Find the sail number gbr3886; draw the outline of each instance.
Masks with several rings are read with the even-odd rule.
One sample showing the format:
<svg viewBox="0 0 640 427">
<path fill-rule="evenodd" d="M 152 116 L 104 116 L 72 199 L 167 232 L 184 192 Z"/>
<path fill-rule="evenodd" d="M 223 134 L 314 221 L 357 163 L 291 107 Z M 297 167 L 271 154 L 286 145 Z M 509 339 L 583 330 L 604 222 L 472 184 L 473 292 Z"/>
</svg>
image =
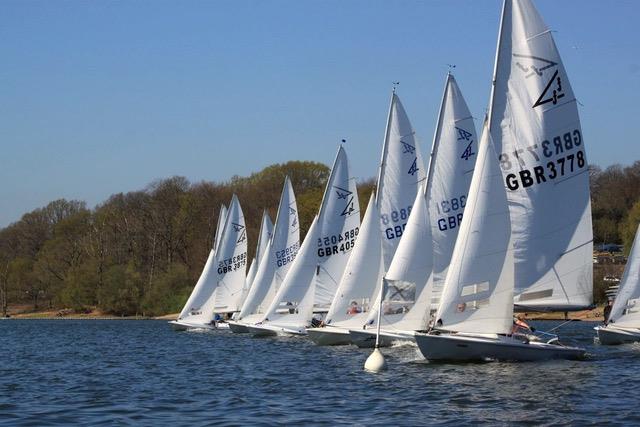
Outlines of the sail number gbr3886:
<svg viewBox="0 0 640 427">
<path fill-rule="evenodd" d="M 555 137 L 550 140 L 546 140 L 539 144 L 534 144 L 524 148 L 519 148 L 512 152 L 504 152 L 497 156 L 503 171 L 510 171 L 516 166 L 520 166 L 521 170 L 508 173 L 504 176 L 505 182 L 508 189 L 514 191 L 520 188 L 526 188 L 570 175 L 586 166 L 586 161 L 582 146 L 582 137 L 580 131 L 577 129 Z M 539 164 L 532 167 L 525 165 L 525 158 Z"/>
<path fill-rule="evenodd" d="M 326 236 L 322 238 L 318 238 L 318 246 L 317 253 L 319 257 L 327 257 L 332 255 L 336 255 L 340 253 L 345 253 L 353 248 L 359 232 L 359 226 L 352 229 L 336 235 Z"/>
</svg>

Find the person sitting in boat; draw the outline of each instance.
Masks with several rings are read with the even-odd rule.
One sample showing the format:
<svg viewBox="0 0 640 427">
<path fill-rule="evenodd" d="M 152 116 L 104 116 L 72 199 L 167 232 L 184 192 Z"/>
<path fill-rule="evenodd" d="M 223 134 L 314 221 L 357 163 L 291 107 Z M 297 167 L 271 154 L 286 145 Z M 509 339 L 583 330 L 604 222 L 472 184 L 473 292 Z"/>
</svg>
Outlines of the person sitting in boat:
<svg viewBox="0 0 640 427">
<path fill-rule="evenodd" d="M 519 315 L 514 317 L 511 335 L 514 336 L 520 337 L 528 341 L 539 340 L 533 333 L 535 332 L 535 328 L 527 324 L 524 320 L 524 315 Z"/>
<path fill-rule="evenodd" d="M 212 323 L 215 329 L 216 328 L 218 327 L 218 323 L 222 320 L 222 316 L 218 313 L 216 313 L 213 318 Z"/>
<path fill-rule="evenodd" d="M 352 315 L 357 314 L 363 312 L 356 301 L 352 301 L 347 311 L 348 316 L 349 315 Z"/>
</svg>

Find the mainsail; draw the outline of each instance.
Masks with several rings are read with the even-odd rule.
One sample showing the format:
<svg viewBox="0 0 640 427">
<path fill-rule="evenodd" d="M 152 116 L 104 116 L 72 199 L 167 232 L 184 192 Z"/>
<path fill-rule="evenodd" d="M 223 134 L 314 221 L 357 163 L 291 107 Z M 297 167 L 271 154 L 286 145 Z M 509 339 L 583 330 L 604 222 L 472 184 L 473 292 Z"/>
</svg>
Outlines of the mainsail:
<svg viewBox="0 0 640 427">
<path fill-rule="evenodd" d="M 432 300 L 436 307 L 440 297 L 467 201 L 469 188 L 477 156 L 478 147 L 476 130 L 473 118 L 453 74 L 447 73 L 445 88 L 433 142 L 426 192 L 433 240 L 433 279 Z"/>
<path fill-rule="evenodd" d="M 620 285 L 619 290 L 612 308 L 608 321 L 618 326 L 640 328 L 640 226 L 638 227 L 628 260 Z"/>
<path fill-rule="evenodd" d="M 582 309 L 592 304 L 592 232 L 588 166 L 575 97 L 551 33 L 530 0 L 508 0 L 504 3 L 502 23 L 498 45 L 489 129 L 507 191 L 515 250 L 515 305 L 521 309 L 558 310 Z"/>
<path fill-rule="evenodd" d="M 238 319 L 244 322 L 258 321 L 267 309 L 296 257 L 300 245 L 298 211 L 294 191 L 288 176 L 287 176 L 284 183 L 272 238 L 267 246 L 259 264 L 253 284 L 239 314 Z"/>
<path fill-rule="evenodd" d="M 219 213 L 216 232 L 214 238 L 214 243 L 201 274 L 191 294 L 181 312 L 178 318 L 179 321 L 188 319 L 191 322 L 205 324 L 210 323 L 212 310 L 206 310 L 203 306 L 211 297 L 217 284 L 215 272 L 216 268 L 215 261 L 215 255 L 223 230 L 227 215 L 227 207 L 222 203 Z"/>
<path fill-rule="evenodd" d="M 382 235 L 384 270 L 388 269 L 405 229 L 407 223 L 418 186 L 424 181 L 426 175 L 421 153 L 413 128 L 398 96 L 394 90 L 392 94 L 377 183 L 376 204 L 380 213 L 380 227 Z"/>
<path fill-rule="evenodd" d="M 318 215 L 315 219 L 296 258 L 265 316 L 264 321 L 279 325 L 292 325 L 296 327 L 306 327 L 311 320 L 314 310 L 318 311 L 327 310 L 333 298 L 347 261 L 359 233 L 360 217 L 357 191 L 354 179 L 350 177 L 347 157 L 343 147 L 340 146 L 328 181 Z"/>
<path fill-rule="evenodd" d="M 217 286 L 212 296 L 214 313 L 225 313 L 238 311 L 246 276 L 247 254 L 247 232 L 243 213 L 238 199 L 234 194 L 230 205 L 223 232 L 215 258 L 216 262 Z"/>
</svg>

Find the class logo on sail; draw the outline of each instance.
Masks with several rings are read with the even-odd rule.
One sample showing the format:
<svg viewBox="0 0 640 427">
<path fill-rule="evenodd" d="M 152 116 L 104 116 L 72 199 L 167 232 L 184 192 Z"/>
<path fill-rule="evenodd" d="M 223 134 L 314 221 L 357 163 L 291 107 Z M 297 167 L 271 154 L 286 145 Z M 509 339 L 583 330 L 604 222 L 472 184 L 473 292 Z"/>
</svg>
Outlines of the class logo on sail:
<svg viewBox="0 0 640 427">
<path fill-rule="evenodd" d="M 532 108 L 538 107 L 548 103 L 557 104 L 558 100 L 565 96 L 562 84 L 562 80 L 559 74 L 558 63 L 550 60 L 535 56 L 518 54 L 514 53 L 515 63 L 516 67 L 525 73 L 525 79 L 532 77 L 536 77 L 541 79 L 545 78 L 545 71 L 555 69 L 551 77 L 547 80 L 543 90 L 536 100 Z"/>
<path fill-rule="evenodd" d="M 472 156 L 476 154 L 473 150 L 472 145 L 474 141 L 472 137 L 473 135 L 472 133 L 465 130 L 456 126 L 454 126 L 458 134 L 457 141 L 463 141 L 468 142 L 465 149 L 460 158 L 467 160 Z"/>
<path fill-rule="evenodd" d="M 293 227 L 297 226 L 298 223 L 297 212 L 296 210 L 290 207 L 289 208 L 289 215 L 292 216 L 293 216 L 293 220 L 291 224 L 291 227 Z"/>
<path fill-rule="evenodd" d="M 235 223 L 232 223 L 235 232 L 240 234 L 237 240 L 237 243 L 241 243 L 245 241 L 246 239 L 246 229 L 244 225 Z"/>
<path fill-rule="evenodd" d="M 340 215 L 345 216 L 350 215 L 355 210 L 353 200 L 354 199 L 352 191 L 336 186 L 333 186 L 336 191 L 337 197 L 338 195 L 338 200 L 343 199 L 347 201 L 346 207 L 343 210 Z"/>
</svg>

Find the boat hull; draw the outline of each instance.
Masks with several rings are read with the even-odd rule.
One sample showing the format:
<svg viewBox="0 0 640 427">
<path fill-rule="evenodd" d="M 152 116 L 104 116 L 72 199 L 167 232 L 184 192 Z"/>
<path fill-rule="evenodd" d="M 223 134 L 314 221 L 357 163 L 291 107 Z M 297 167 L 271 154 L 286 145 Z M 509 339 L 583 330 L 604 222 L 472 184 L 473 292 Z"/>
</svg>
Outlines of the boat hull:
<svg viewBox="0 0 640 427">
<path fill-rule="evenodd" d="M 607 326 L 600 326 L 593 329 L 596 329 L 599 342 L 604 345 L 617 345 L 636 342 L 640 342 L 640 330 L 620 329 L 609 325 Z"/>
<path fill-rule="evenodd" d="M 458 362 L 495 360 L 506 361 L 537 361 L 553 359 L 565 359 L 574 360 L 584 358 L 586 351 L 581 348 L 536 342 L 527 343 L 508 337 L 502 337 L 490 338 L 481 336 L 444 334 L 439 335 L 431 334 L 416 334 L 415 339 L 422 354 L 427 360 L 444 362 L 449 361 Z"/>
<path fill-rule="evenodd" d="M 232 322 L 228 322 L 229 327 L 232 332 L 238 334 L 246 334 L 250 332 L 248 328 L 248 325 L 238 322 L 230 321 Z"/>
<path fill-rule="evenodd" d="M 307 329 L 307 335 L 316 345 L 323 346 L 330 346 L 347 345 L 351 344 L 351 338 L 349 332 L 349 330 L 335 327 L 323 327 L 321 328 L 311 328 Z"/>
<path fill-rule="evenodd" d="M 259 325 L 247 325 L 248 330 L 250 334 L 254 337 L 281 336 L 295 336 L 306 335 L 307 333 L 305 328 L 301 328 L 276 325 L 268 324 L 261 324 Z"/>
<path fill-rule="evenodd" d="M 361 348 L 375 348 L 376 334 L 375 330 L 354 330 L 349 330 L 349 332 L 351 343 Z M 385 331 L 380 331 L 379 347 L 389 347 L 400 341 L 413 341 L 413 336 L 409 334 L 392 333 Z"/>
<path fill-rule="evenodd" d="M 186 322 L 176 320 L 174 321 L 170 321 L 168 322 L 174 330 L 178 331 L 199 330 L 212 330 L 229 329 L 229 324 L 222 322 L 220 322 L 216 325 L 198 324 Z"/>
</svg>

